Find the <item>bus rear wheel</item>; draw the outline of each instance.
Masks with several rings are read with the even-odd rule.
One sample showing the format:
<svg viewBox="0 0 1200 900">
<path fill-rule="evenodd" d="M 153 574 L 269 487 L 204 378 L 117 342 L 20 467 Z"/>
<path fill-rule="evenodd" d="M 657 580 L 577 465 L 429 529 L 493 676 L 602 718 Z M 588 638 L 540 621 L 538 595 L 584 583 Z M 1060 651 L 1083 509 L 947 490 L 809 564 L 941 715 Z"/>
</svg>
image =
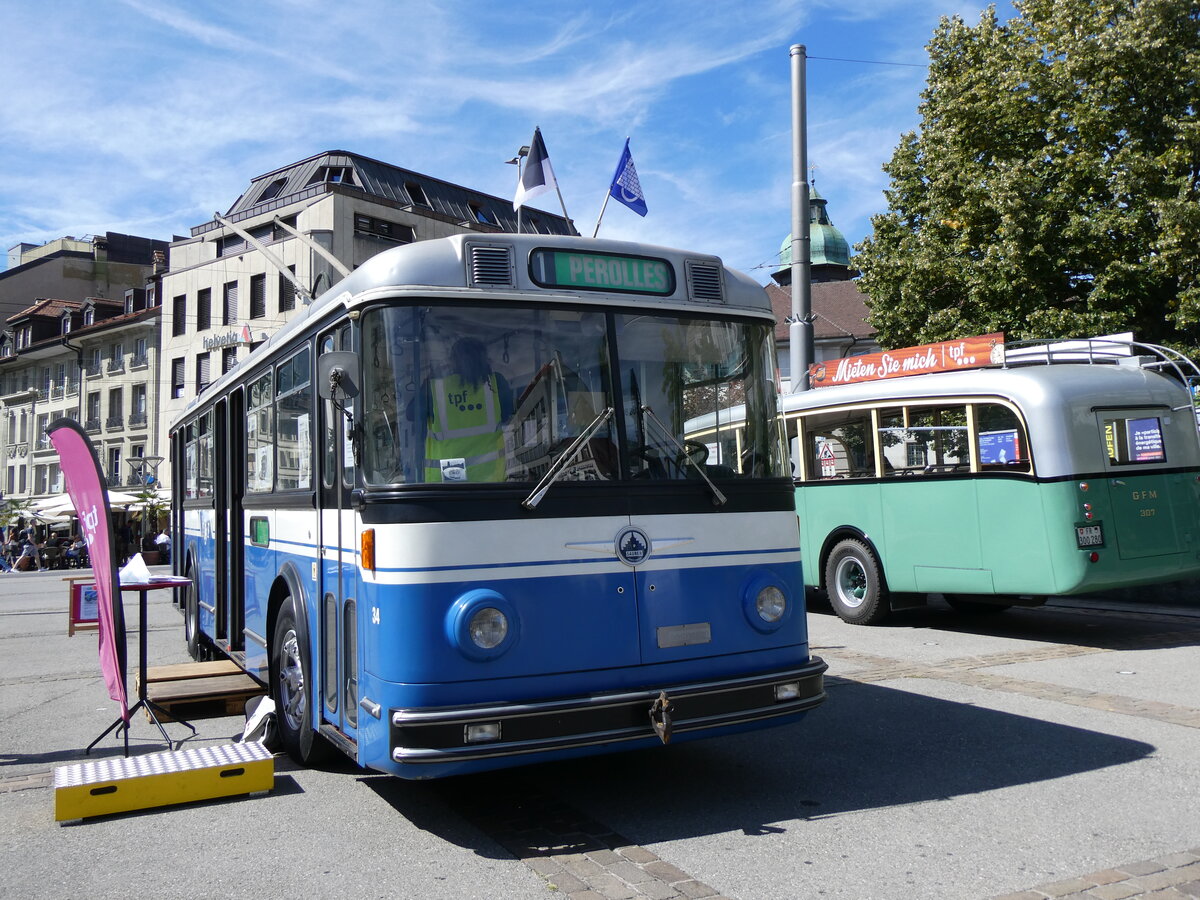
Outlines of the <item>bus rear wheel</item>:
<svg viewBox="0 0 1200 900">
<path fill-rule="evenodd" d="M 286 752 L 300 765 L 310 766 L 327 758 L 329 746 L 311 726 L 312 692 L 310 657 L 307 636 L 298 617 L 294 598 L 287 598 L 284 603 L 277 618 L 272 645 L 272 692 L 275 703 L 280 739 Z"/>
<path fill-rule="evenodd" d="M 881 566 L 871 549 L 862 541 L 855 539 L 845 539 L 835 546 L 827 559 L 825 571 L 825 585 L 830 602 L 836 614 L 846 623 L 862 625 L 876 624 L 884 619 L 890 611 L 882 580 Z"/>
</svg>

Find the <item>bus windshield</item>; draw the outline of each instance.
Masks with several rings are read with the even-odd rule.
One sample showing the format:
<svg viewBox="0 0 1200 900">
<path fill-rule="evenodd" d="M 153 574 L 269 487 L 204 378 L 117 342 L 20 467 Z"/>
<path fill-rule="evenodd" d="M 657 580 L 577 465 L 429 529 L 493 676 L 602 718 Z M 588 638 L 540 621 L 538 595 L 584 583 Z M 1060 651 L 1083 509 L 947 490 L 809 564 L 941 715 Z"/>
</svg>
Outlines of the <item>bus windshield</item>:
<svg viewBox="0 0 1200 900">
<path fill-rule="evenodd" d="M 627 315 L 588 310 L 438 304 L 379 307 L 364 312 L 362 320 L 363 395 L 362 470 L 367 485 L 537 482 L 578 436 L 609 409 L 615 410 L 576 453 L 557 480 L 591 481 L 630 478 L 681 479 L 697 477 L 685 458 L 684 420 L 720 407 L 747 402 L 755 422 L 770 422 L 775 413 L 769 346 L 770 326 L 665 315 Z M 780 448 L 770 427 L 760 427 L 747 448 L 756 461 L 742 470 L 746 475 L 779 475 L 782 468 Z"/>
</svg>

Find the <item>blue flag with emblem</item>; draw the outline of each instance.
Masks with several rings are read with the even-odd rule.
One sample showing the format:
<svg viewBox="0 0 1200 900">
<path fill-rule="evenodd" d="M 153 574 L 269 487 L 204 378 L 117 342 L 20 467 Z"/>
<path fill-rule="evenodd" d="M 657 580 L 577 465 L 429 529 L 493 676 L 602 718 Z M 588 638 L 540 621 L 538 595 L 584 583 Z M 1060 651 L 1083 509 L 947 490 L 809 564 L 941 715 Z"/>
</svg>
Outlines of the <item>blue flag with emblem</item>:
<svg viewBox="0 0 1200 900">
<path fill-rule="evenodd" d="M 610 188 L 609 195 L 641 216 L 646 216 L 648 210 L 629 146 L 629 139 L 627 138 L 624 149 L 615 172 Z"/>
</svg>

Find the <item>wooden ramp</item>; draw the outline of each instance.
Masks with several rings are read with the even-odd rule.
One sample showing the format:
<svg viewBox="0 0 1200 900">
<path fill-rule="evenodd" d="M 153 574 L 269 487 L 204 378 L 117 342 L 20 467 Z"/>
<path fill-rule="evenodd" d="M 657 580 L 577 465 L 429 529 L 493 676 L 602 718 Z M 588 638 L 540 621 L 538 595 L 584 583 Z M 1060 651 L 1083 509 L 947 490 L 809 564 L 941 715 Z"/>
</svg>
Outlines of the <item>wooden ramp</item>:
<svg viewBox="0 0 1200 900">
<path fill-rule="evenodd" d="M 147 668 L 146 699 L 157 707 L 159 720 L 166 721 L 219 717 L 243 714 L 247 699 L 267 693 L 266 689 L 229 660 L 189 663 Z"/>
<path fill-rule="evenodd" d="M 223 797 L 270 792 L 273 786 L 273 756 L 260 742 L 230 744 L 60 766 L 54 771 L 55 820 L 60 822 Z"/>
</svg>

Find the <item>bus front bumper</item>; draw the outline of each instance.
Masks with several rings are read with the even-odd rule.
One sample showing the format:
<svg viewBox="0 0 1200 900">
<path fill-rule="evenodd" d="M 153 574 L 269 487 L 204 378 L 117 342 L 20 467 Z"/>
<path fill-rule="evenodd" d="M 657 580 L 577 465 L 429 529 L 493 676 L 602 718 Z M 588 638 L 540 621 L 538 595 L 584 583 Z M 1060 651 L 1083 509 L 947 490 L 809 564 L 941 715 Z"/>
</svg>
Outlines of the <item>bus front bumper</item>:
<svg viewBox="0 0 1200 900">
<path fill-rule="evenodd" d="M 686 734 L 757 723 L 799 714 L 819 705 L 825 698 L 823 675 L 828 665 L 817 656 L 802 667 L 759 675 L 537 702 L 447 708 L 399 709 L 390 710 L 391 758 L 398 764 L 433 764 L 477 760 L 658 739 L 665 743 L 675 734 Z"/>
</svg>

